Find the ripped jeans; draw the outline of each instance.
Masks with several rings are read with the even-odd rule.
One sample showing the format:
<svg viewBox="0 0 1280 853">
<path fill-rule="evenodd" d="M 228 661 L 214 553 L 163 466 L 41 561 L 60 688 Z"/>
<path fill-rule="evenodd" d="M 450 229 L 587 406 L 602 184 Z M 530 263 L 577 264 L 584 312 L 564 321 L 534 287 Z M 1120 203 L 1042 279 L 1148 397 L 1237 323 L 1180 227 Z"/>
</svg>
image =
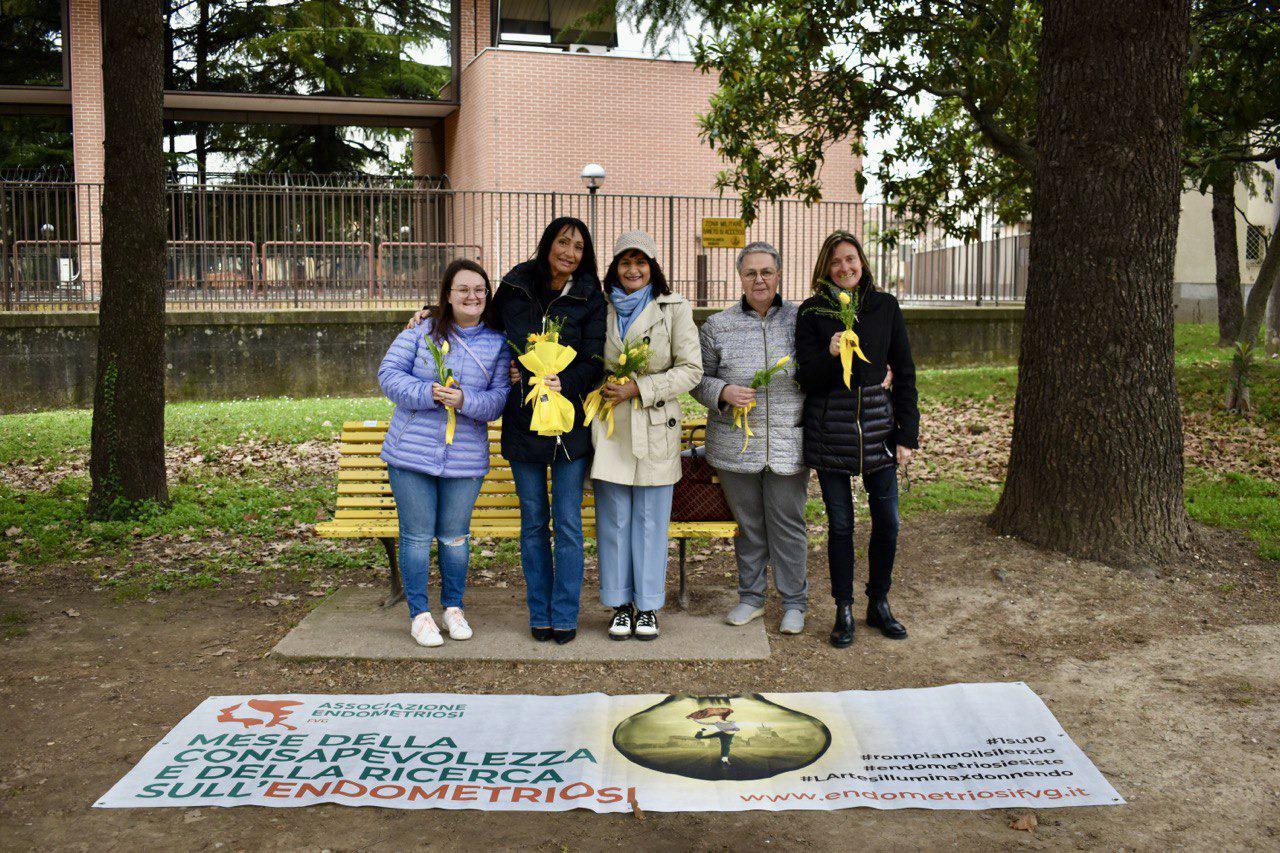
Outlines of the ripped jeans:
<svg viewBox="0 0 1280 853">
<path fill-rule="evenodd" d="M 469 561 L 470 520 L 483 481 L 482 477 L 438 477 L 388 465 L 389 479 L 397 505 L 399 525 L 399 565 L 411 619 L 429 610 L 428 579 L 432 540 L 438 541 L 438 560 L 441 578 L 441 608 L 462 607 Z"/>
</svg>

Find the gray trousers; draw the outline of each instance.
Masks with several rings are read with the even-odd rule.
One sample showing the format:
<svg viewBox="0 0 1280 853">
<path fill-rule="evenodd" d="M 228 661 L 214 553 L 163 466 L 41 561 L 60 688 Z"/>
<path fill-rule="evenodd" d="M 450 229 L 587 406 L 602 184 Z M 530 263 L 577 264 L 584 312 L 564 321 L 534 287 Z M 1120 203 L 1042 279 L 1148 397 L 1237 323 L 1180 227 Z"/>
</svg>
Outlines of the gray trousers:
<svg viewBox="0 0 1280 853">
<path fill-rule="evenodd" d="M 767 584 L 766 566 L 772 566 L 775 585 L 786 609 L 806 610 L 808 590 L 806 571 L 807 555 L 807 534 L 805 512 L 808 470 L 792 475 L 779 475 L 767 470 L 749 474 L 717 470 L 723 490 L 738 527 L 738 533 L 734 540 L 739 577 L 739 597 L 742 602 L 759 607 L 765 603 Z"/>
</svg>

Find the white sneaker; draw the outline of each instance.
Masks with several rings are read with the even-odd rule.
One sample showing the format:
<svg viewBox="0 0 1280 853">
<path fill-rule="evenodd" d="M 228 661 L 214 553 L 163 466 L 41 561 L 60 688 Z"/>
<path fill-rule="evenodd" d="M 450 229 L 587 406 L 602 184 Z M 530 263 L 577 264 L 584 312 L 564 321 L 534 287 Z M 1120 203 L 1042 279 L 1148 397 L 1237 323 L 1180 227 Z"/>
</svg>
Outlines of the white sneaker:
<svg viewBox="0 0 1280 853">
<path fill-rule="evenodd" d="M 473 632 L 467 621 L 461 608 L 455 607 L 445 608 L 442 620 L 444 626 L 452 640 L 466 640 L 472 638 Z"/>
<path fill-rule="evenodd" d="M 608 630 L 609 637 L 614 640 L 625 640 L 633 635 L 635 626 L 635 612 L 630 605 L 615 607 L 615 613 Z"/>
<path fill-rule="evenodd" d="M 756 607 L 746 603 L 739 603 L 728 614 L 725 619 L 727 624 L 735 626 L 742 626 L 763 615 L 765 611 L 764 606 Z"/>
<path fill-rule="evenodd" d="M 443 645 L 443 639 L 437 626 L 429 612 L 423 612 L 414 618 L 411 624 L 411 634 L 414 640 L 422 646 L 431 647 L 437 647 Z"/>
<path fill-rule="evenodd" d="M 659 631 L 657 616 L 655 611 L 637 611 L 635 615 L 634 630 L 634 636 L 640 640 L 652 640 L 658 637 Z"/>
</svg>

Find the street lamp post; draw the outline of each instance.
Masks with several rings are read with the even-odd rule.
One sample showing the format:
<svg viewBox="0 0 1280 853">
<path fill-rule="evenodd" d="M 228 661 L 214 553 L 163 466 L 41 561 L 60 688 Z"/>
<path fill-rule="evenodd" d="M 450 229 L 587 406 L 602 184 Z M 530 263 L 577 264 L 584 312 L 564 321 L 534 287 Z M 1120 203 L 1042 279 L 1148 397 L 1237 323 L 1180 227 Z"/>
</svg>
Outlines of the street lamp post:
<svg viewBox="0 0 1280 853">
<path fill-rule="evenodd" d="M 596 195 L 598 191 L 604 184 L 606 175 L 604 167 L 596 163 L 590 163 L 583 167 L 580 177 L 589 192 L 589 225 L 594 240 L 596 228 Z"/>
</svg>

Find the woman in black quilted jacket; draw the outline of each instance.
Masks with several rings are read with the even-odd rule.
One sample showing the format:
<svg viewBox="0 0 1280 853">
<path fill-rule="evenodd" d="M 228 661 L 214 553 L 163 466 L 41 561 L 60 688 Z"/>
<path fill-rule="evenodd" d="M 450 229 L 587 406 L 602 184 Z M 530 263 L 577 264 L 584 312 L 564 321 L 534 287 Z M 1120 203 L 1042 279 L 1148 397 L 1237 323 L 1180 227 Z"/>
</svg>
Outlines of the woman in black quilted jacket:
<svg viewBox="0 0 1280 853">
<path fill-rule="evenodd" d="M 832 593 L 836 601 L 836 621 L 829 640 L 837 647 L 849 646 L 854 639 L 853 602 L 854 523 L 852 477 L 860 474 L 869 499 L 871 516 L 867 623 L 892 639 L 906 638 L 907 630 L 892 614 L 887 601 L 899 530 L 897 466 L 906 463 L 918 445 L 919 419 L 915 373 L 904 318 L 896 298 L 875 288 L 864 249 L 854 235 L 838 230 L 823 242 L 812 279 L 813 295 L 799 307 L 795 337 L 797 380 L 806 395 L 803 415 L 805 464 L 817 472 L 829 522 L 828 551 Z M 845 326 L 835 313 L 843 295 L 858 313 L 853 327 L 863 357 L 854 353 L 848 387 L 840 355 Z M 889 374 L 893 378 L 890 389 L 882 385 Z"/>
</svg>

